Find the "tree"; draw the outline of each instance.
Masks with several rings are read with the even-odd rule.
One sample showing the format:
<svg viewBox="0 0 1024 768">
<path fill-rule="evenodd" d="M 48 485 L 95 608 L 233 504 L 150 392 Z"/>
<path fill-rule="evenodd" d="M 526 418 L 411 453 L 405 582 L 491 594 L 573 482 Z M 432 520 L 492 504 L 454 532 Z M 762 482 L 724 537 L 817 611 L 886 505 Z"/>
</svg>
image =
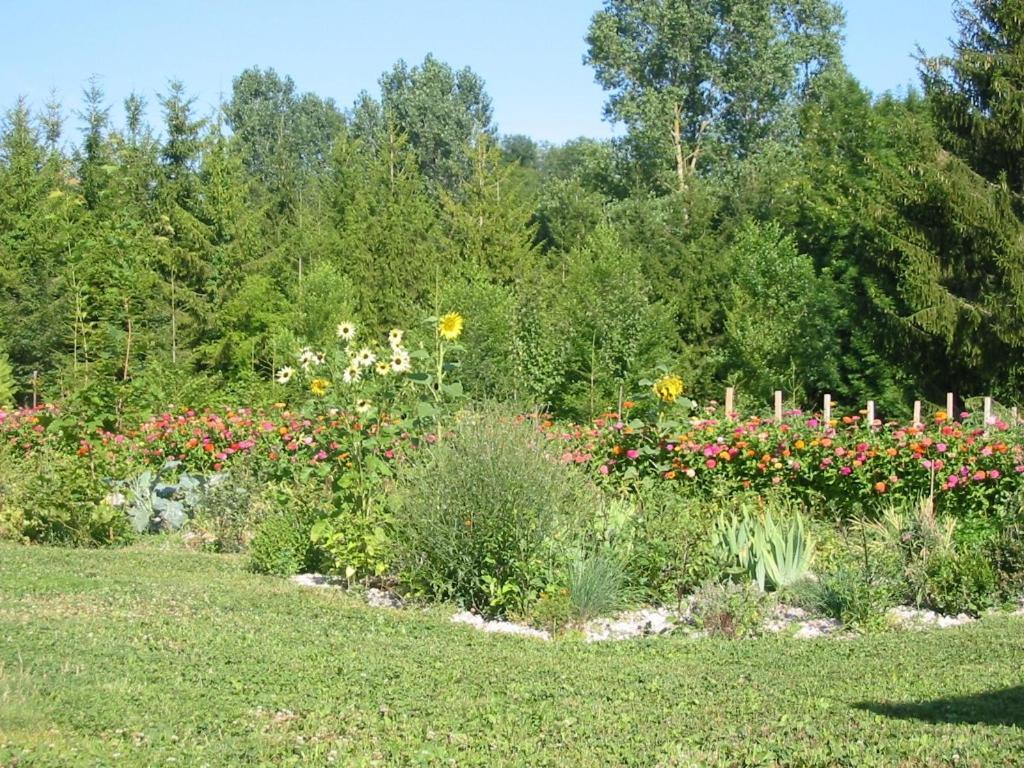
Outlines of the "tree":
<svg viewBox="0 0 1024 768">
<path fill-rule="evenodd" d="M 472 147 L 479 136 L 494 138 L 495 130 L 492 124 L 492 107 L 482 79 L 468 67 L 457 71 L 428 54 L 421 66 L 410 67 L 403 61 L 397 62 L 392 69 L 380 78 L 381 99 L 378 112 L 366 94 L 361 95 L 356 108 L 364 117 L 354 119 L 355 134 L 360 138 L 375 143 L 377 138 L 357 129 L 361 128 L 387 132 L 391 125 L 407 137 L 411 148 L 415 151 L 421 173 L 433 185 L 452 192 L 472 173 Z"/>
<path fill-rule="evenodd" d="M 813 402 L 821 392 L 836 392 L 839 374 L 836 332 L 844 323 L 840 320 L 843 311 L 829 274 L 817 275 L 812 258 L 798 252 L 792 238 L 785 235 L 778 224 L 759 225 L 749 222 L 742 229 L 726 257 L 729 262 L 729 289 L 726 295 L 724 324 L 725 376 L 739 381 L 743 390 L 764 402 L 769 400 L 773 390 L 783 387 L 803 402 Z"/>
<path fill-rule="evenodd" d="M 774 129 L 783 114 L 811 79 L 839 55 L 841 11 L 831 0 L 606 0 L 604 8 L 593 16 L 587 38 L 588 52 L 585 61 L 595 67 L 596 79 L 610 94 L 604 110 L 607 118 L 625 123 L 635 152 L 654 156 L 656 167 L 671 157 L 675 190 L 685 190 L 710 139 L 724 145 L 730 154 L 743 154 Z"/>
<path fill-rule="evenodd" d="M 452 249 L 458 257 L 457 269 L 490 275 L 494 279 L 508 283 L 523 270 L 533 251 L 532 244 L 536 234 L 533 218 L 532 202 L 523 194 L 522 185 L 515 176 L 516 169 L 501 162 L 501 153 L 491 139 L 483 135 L 475 141 L 470 154 L 472 165 L 470 174 L 454 193 L 441 192 L 441 205 Z"/>
<path fill-rule="evenodd" d="M 292 77 L 279 75 L 274 69 L 249 68 L 233 80 L 232 99 L 223 107 L 226 121 L 238 143 L 247 169 L 263 183 L 274 197 L 289 205 L 300 187 L 311 178 L 325 173 L 329 166 L 331 150 L 335 139 L 344 127 L 344 118 L 331 99 L 323 99 L 311 93 L 298 93 Z"/>
<path fill-rule="evenodd" d="M 947 150 L 966 161 L 974 171 L 993 183 L 1006 183 L 1015 195 L 1024 195 L 1024 39 L 1024 0 L 975 0 L 956 3 L 955 14 L 961 30 L 953 55 L 929 57 L 919 52 L 922 81 L 934 115 L 939 140 Z M 1018 212 L 1022 212 L 1021 201 L 1016 202 Z"/>
</svg>

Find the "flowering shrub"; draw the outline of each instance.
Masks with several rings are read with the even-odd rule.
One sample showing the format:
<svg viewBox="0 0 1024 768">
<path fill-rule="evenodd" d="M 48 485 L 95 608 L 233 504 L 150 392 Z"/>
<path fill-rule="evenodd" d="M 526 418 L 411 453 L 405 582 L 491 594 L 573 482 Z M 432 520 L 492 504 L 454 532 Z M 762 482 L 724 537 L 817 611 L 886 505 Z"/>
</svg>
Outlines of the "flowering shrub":
<svg viewBox="0 0 1024 768">
<path fill-rule="evenodd" d="M 951 421 L 942 412 L 921 426 L 890 423 L 867 425 L 859 415 L 847 416 L 824 424 L 819 418 L 792 411 L 779 423 L 759 417 L 734 422 L 707 418 L 680 422 L 646 421 L 610 413 L 586 426 L 544 423 L 549 441 L 559 443 L 562 462 L 587 465 L 607 484 L 617 486 L 631 485 L 644 478 L 659 478 L 662 482 L 703 486 L 725 480 L 739 489 L 761 490 L 781 486 L 805 496 L 824 500 L 849 513 L 857 506 L 870 510 L 891 499 L 905 500 L 935 494 L 937 507 L 958 515 L 987 510 L 1006 501 L 1024 481 L 1024 430 L 1000 421 L 986 427 Z"/>
</svg>

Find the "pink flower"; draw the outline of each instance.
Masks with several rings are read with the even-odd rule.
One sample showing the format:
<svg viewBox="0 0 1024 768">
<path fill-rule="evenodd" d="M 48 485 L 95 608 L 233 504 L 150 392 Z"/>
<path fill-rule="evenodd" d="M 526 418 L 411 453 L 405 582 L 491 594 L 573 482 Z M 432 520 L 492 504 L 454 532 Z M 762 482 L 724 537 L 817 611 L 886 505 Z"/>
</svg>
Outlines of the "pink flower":
<svg viewBox="0 0 1024 768">
<path fill-rule="evenodd" d="M 956 487 L 960 483 L 960 479 L 956 474 L 951 474 L 947 479 L 945 486 L 948 490 Z"/>
<path fill-rule="evenodd" d="M 608 464 L 600 465 L 599 472 L 601 475 L 606 476 L 609 474 L 610 470 Z"/>
<path fill-rule="evenodd" d="M 937 452 L 941 453 L 945 453 L 948 449 L 947 444 L 943 443 L 938 443 L 935 447 Z"/>
<path fill-rule="evenodd" d="M 843 466 L 840 470 L 840 474 L 844 476 L 849 476 L 853 471 L 851 467 L 847 466 Z"/>
<path fill-rule="evenodd" d="M 993 469 L 988 472 L 988 477 L 991 479 L 997 479 L 1001 477 L 1001 473 L 997 469 Z"/>
<path fill-rule="evenodd" d="M 715 459 L 709 459 L 706 461 L 706 465 L 708 469 L 714 469 L 717 465 L 717 463 Z"/>
<path fill-rule="evenodd" d="M 639 451 L 635 449 L 629 449 L 627 452 L 627 457 L 630 459 L 636 459 L 639 455 Z"/>
</svg>

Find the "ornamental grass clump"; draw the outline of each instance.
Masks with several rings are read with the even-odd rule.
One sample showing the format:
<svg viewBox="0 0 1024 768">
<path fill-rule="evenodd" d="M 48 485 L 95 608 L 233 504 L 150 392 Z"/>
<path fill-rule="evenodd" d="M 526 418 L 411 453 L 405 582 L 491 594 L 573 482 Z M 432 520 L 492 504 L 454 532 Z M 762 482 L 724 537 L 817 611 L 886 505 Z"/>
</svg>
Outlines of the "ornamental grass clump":
<svg viewBox="0 0 1024 768">
<path fill-rule="evenodd" d="M 589 484 L 574 469 L 559 465 L 547 452 L 543 436 L 529 423 L 524 423 L 493 407 L 462 413 L 449 432 L 400 471 L 394 521 L 394 561 L 403 583 L 415 594 L 457 604 L 485 615 L 527 614 L 535 598 L 565 570 L 573 531 L 582 529 L 579 510 L 595 508 Z"/>
</svg>

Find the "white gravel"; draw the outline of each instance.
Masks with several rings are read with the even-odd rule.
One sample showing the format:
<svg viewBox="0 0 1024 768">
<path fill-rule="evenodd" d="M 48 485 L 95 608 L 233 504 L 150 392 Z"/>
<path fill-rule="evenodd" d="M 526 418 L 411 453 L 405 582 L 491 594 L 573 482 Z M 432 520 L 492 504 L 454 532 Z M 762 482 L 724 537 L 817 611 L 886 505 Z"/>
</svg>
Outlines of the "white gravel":
<svg viewBox="0 0 1024 768">
<path fill-rule="evenodd" d="M 583 628 L 585 639 L 589 642 L 596 642 L 612 640 L 621 640 L 636 637 L 667 634 L 675 630 L 681 620 L 678 614 L 665 608 L 648 608 L 641 610 L 619 614 L 615 617 L 598 619 L 587 622 Z"/>
<path fill-rule="evenodd" d="M 932 628 L 952 628 L 973 622 L 977 620 L 967 614 L 962 613 L 955 616 L 948 616 L 936 613 L 932 611 L 904 606 L 890 608 L 887 613 L 890 621 L 897 626 L 905 629 L 916 630 Z"/>
<path fill-rule="evenodd" d="M 487 633 L 508 634 L 530 637 L 543 640 L 550 640 L 550 633 L 545 631 L 507 621 L 487 620 L 477 614 L 467 611 L 463 611 L 452 616 L 450 620 L 454 623 L 466 624 Z"/>
<path fill-rule="evenodd" d="M 328 587 L 346 588 L 346 584 L 345 580 L 339 577 L 333 577 L 312 573 L 294 575 L 290 579 L 301 586 L 310 587 L 324 588 Z"/>
<path fill-rule="evenodd" d="M 675 633 L 696 639 L 705 636 L 704 632 L 697 631 L 689 615 L 662 607 L 650 607 L 622 613 L 612 617 L 590 620 L 581 629 L 586 642 L 620 641 L 633 638 L 659 636 Z M 778 605 L 762 627 L 769 633 L 787 633 L 798 639 L 811 639 L 832 636 L 848 637 L 839 621 L 831 618 L 811 618 L 805 610 L 795 606 Z M 927 610 L 901 606 L 887 610 L 890 625 L 903 630 L 946 629 L 973 623 L 976 619 L 966 614 L 947 616 Z M 514 622 L 486 619 L 467 610 L 451 616 L 451 622 L 467 625 L 485 633 L 514 635 L 549 641 L 552 635 L 547 631 Z M 402 599 L 392 591 L 370 588 L 362 594 L 368 605 L 375 608 L 399 609 L 405 606 Z M 345 579 L 311 573 L 292 576 L 291 580 L 300 586 L 315 588 L 346 588 Z M 1024 616 L 1024 600 L 1012 615 Z"/>
</svg>

